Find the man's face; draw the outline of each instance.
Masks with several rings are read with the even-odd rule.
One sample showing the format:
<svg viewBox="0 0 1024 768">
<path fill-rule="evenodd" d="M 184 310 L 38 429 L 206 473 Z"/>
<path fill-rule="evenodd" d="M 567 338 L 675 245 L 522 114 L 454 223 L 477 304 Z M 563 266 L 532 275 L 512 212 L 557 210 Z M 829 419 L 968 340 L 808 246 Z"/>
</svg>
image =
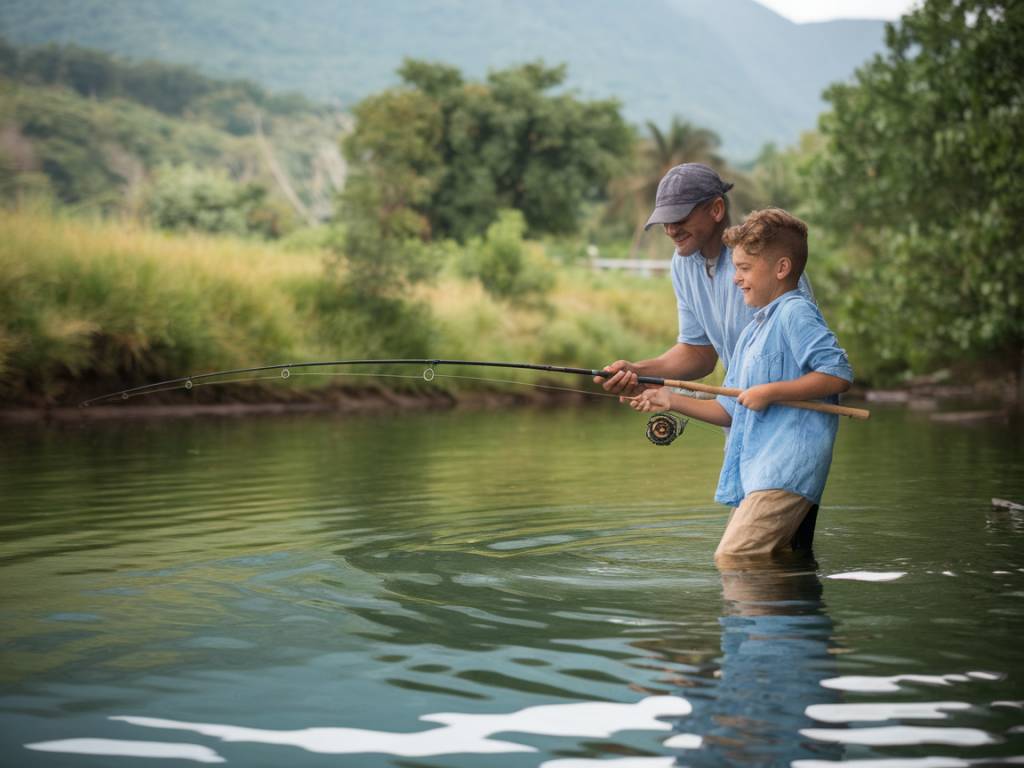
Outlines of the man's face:
<svg viewBox="0 0 1024 768">
<path fill-rule="evenodd" d="M 681 256 L 689 256 L 703 249 L 714 234 L 724 212 L 724 205 L 719 197 L 696 206 L 688 216 L 680 221 L 662 225 L 666 234 L 674 243 L 677 251 Z"/>
<path fill-rule="evenodd" d="M 742 290 L 745 304 L 757 308 L 764 307 L 772 301 L 778 293 L 779 283 L 776 272 L 777 261 L 766 255 L 753 256 L 747 253 L 740 245 L 732 251 L 732 258 L 735 269 L 734 282 Z"/>
</svg>

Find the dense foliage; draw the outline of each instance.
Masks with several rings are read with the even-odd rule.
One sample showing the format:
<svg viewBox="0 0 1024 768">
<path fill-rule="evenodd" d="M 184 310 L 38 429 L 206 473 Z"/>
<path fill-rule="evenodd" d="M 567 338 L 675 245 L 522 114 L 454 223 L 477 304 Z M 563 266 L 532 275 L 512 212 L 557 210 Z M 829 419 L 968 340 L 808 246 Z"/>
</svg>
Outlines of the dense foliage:
<svg viewBox="0 0 1024 768">
<path fill-rule="evenodd" d="M 532 234 L 575 231 L 584 201 L 600 197 L 630 147 L 631 134 L 614 101 L 583 101 L 568 93 L 550 93 L 565 80 L 565 67 L 550 68 L 538 63 L 490 73 L 484 83 L 466 81 L 458 70 L 444 65 L 407 60 L 400 72 L 404 85 L 368 98 L 355 107 L 356 127 L 345 143 L 353 171 L 392 214 L 418 218 L 421 237 L 466 239 L 484 232 L 502 208 L 521 211 Z"/>
<path fill-rule="evenodd" d="M 588 367 L 628 349 L 654 354 L 671 331 L 672 295 L 655 281 L 578 273 L 553 288 L 544 307 L 498 303 L 476 283 L 447 274 L 433 287 L 415 286 L 415 303 L 398 303 L 393 295 L 373 296 L 353 307 L 354 295 L 323 279 L 323 253 L 310 250 L 294 251 L 277 244 L 225 236 L 164 233 L 130 222 L 89 220 L 49 211 L 0 209 L 0 398 L 5 405 L 54 403 L 72 406 L 86 396 L 193 372 L 291 360 L 362 357 L 386 351 L 388 357 L 437 355 L 550 361 Z M 271 393 L 247 393 L 253 397 L 304 397 L 303 387 L 345 385 L 366 386 L 366 378 L 295 377 L 283 388 L 270 383 Z M 200 399 L 239 395 L 217 388 L 195 392 Z M 471 387 L 475 384 L 439 378 L 431 387 Z M 604 306 L 602 313 L 580 312 L 580 307 Z M 397 380 L 388 378 L 377 383 L 394 387 Z"/>
<path fill-rule="evenodd" d="M 146 195 L 145 210 L 147 219 L 158 228 L 173 230 L 188 230 L 239 235 L 253 235 L 269 238 L 279 237 L 288 226 L 289 211 L 267 201 L 267 188 L 257 183 L 240 183 L 233 181 L 223 172 L 197 169 L 189 164 L 176 167 L 166 166 L 158 171 Z"/>
<path fill-rule="evenodd" d="M 888 51 L 858 71 L 852 83 L 835 85 L 825 94 L 833 109 L 820 120 L 826 144 L 816 153 L 812 194 L 814 218 L 832 234 L 832 245 L 843 250 L 837 294 L 846 326 L 871 350 L 878 372 L 897 372 L 970 357 L 1010 355 L 1019 362 L 1024 346 L 1024 246 L 1020 237 L 1024 203 L 1024 4 L 1002 0 L 929 0 L 887 31 Z"/>
<path fill-rule="evenodd" d="M 291 115 L 301 112 L 317 113 L 324 110 L 299 94 L 272 94 L 253 82 L 242 80 L 221 80 L 205 77 L 193 68 L 150 61 L 136 62 L 122 60 L 103 52 L 71 45 L 16 48 L 0 38 L 0 74 L 10 79 L 33 85 L 64 86 L 83 96 L 102 99 L 120 98 L 132 101 L 173 117 L 195 117 L 236 135 L 254 133 L 253 107 L 270 114 Z"/>
<path fill-rule="evenodd" d="M 245 83 L 212 81 L 184 68 L 152 63 L 123 62 L 97 52 L 53 46 L 39 49 L 15 49 L 0 42 L 0 200 L 43 195 L 80 210 L 139 214 L 159 171 L 169 166 L 198 167 L 251 191 L 258 186 L 264 190 L 268 205 L 251 231 L 277 235 L 288 223 L 281 212 L 288 204 L 307 220 L 329 214 L 335 188 L 341 184 L 345 167 L 336 146 L 337 117 L 300 99 L 289 112 L 290 97 L 279 99 Z"/>
</svg>

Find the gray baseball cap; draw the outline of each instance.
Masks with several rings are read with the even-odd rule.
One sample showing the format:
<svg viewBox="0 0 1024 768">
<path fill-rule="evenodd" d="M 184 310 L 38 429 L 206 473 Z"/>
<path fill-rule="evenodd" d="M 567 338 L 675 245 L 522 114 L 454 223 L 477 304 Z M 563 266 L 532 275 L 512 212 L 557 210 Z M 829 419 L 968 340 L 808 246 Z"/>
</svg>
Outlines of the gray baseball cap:
<svg viewBox="0 0 1024 768">
<path fill-rule="evenodd" d="M 683 220 L 699 204 L 725 194 L 735 185 L 723 181 L 715 170 L 706 165 L 698 163 L 684 163 L 671 168 L 659 182 L 654 209 L 644 227 L 645 231 L 655 224 L 666 224 Z"/>
</svg>

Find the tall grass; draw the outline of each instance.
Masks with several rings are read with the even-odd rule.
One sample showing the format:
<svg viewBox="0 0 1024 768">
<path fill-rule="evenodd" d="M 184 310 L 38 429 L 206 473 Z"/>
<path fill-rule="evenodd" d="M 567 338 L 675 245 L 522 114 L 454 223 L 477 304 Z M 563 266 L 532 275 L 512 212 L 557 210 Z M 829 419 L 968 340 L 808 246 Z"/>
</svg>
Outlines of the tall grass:
<svg viewBox="0 0 1024 768">
<path fill-rule="evenodd" d="M 41 210 L 15 212 L 0 212 L 0 351 L 0 376 L 10 394 L 54 399 L 75 381 L 92 380 L 99 386 L 137 383 L 202 368 L 237 365 L 256 359 L 301 353 L 308 319 L 299 315 L 286 289 L 290 285 L 316 279 L 320 263 L 314 254 L 282 254 L 267 247 L 239 240 L 168 236 L 133 224 L 78 220 Z"/>
<path fill-rule="evenodd" d="M 362 325 L 346 326 L 344 317 L 328 316 L 319 297 L 332 288 L 323 253 L 223 237 L 168 235 L 132 223 L 76 219 L 43 208 L 0 212 L 0 389 L 7 403 L 69 402 L 82 394 L 102 392 L 199 371 L 339 356 L 364 347 Z M 558 272 L 555 286 L 541 305 L 524 306 L 493 299 L 476 280 L 459 279 L 451 269 L 436 284 L 418 287 L 415 297 L 425 308 L 418 316 L 432 348 L 427 356 L 526 361 L 595 367 L 620 357 L 638 358 L 663 351 L 675 337 L 674 303 L 668 281 L 604 275 L 566 268 Z M 446 386 L 474 386 L 473 382 L 448 382 Z"/>
</svg>

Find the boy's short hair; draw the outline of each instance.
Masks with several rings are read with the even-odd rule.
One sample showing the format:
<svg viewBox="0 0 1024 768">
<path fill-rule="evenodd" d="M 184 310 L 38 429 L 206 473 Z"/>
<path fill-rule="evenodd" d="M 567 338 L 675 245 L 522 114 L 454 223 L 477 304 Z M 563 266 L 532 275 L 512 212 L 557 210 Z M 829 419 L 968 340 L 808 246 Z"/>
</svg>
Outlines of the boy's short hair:
<svg viewBox="0 0 1024 768">
<path fill-rule="evenodd" d="M 808 256 L 807 235 L 808 229 L 806 223 L 784 210 L 777 208 L 767 208 L 751 212 L 741 224 L 726 229 L 723 235 L 723 242 L 730 248 L 742 247 L 745 252 L 754 256 L 769 255 L 789 257 L 793 264 L 793 273 L 797 278 L 804 272 Z"/>
</svg>

